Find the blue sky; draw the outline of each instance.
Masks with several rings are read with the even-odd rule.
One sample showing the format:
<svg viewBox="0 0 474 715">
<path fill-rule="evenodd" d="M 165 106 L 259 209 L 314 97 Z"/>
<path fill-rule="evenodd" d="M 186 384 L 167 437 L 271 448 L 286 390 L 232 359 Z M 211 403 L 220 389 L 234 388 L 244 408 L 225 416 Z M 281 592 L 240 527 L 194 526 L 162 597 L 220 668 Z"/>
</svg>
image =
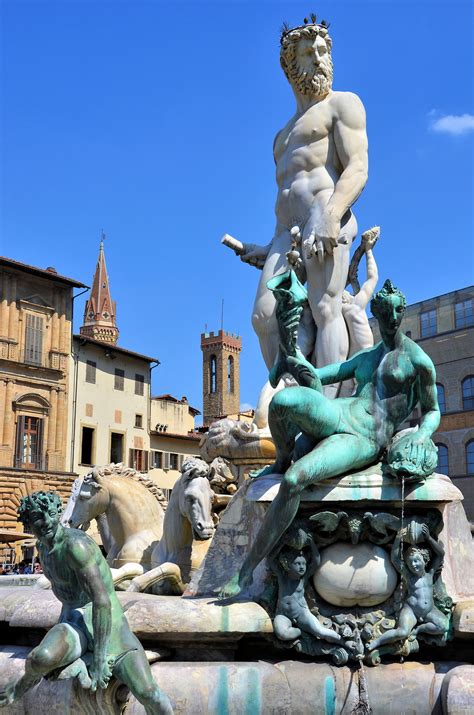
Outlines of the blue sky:
<svg viewBox="0 0 474 715">
<path fill-rule="evenodd" d="M 357 92 L 367 108 L 369 144 L 369 181 L 355 208 L 360 230 L 379 223 L 383 234 L 376 251 L 381 279 L 390 277 L 405 291 L 410 303 L 473 283 L 473 121 L 472 2 L 341 2 L 325 0 L 316 5 L 292 1 L 98 2 L 14 2 L 2 0 L 1 253 L 42 268 L 53 264 L 59 272 L 91 285 L 102 227 L 107 235 L 105 249 L 123 347 L 159 357 L 161 364 L 154 372 L 154 393 L 186 394 L 193 405 L 202 407 L 200 331 L 220 328 L 221 302 L 224 298 L 224 328 L 242 334 L 241 401 L 253 405 L 266 373 L 249 320 L 259 273 L 241 262 L 218 242 L 225 231 L 247 242 L 267 243 L 273 234 L 275 187 L 272 145 L 274 136 L 294 111 L 294 99 L 278 63 L 279 29 L 284 20 L 295 26 L 312 10 L 331 22 L 336 89 Z M 77 299 L 76 330 L 82 317 L 84 298 Z"/>
</svg>

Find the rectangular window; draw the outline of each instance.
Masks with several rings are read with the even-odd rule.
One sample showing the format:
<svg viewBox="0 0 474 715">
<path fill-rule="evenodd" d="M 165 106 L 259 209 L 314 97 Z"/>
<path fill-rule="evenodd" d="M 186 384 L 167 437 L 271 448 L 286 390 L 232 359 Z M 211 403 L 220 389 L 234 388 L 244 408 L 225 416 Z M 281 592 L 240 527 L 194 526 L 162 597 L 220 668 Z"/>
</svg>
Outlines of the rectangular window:
<svg viewBox="0 0 474 715">
<path fill-rule="evenodd" d="M 144 376 L 139 374 L 135 374 L 135 394 L 138 395 L 143 396 L 144 394 Z"/>
<path fill-rule="evenodd" d="M 117 368 L 115 369 L 114 384 L 114 389 L 122 391 L 124 390 L 124 381 L 125 371 L 122 369 Z"/>
<path fill-rule="evenodd" d="M 96 362 L 89 360 L 87 360 L 86 365 L 86 375 L 85 379 L 87 383 L 95 384 L 96 382 Z"/>
<path fill-rule="evenodd" d="M 44 467 L 43 462 L 43 419 L 37 417 L 27 416 L 19 416 L 17 426 L 15 457 L 15 466 L 20 468 L 35 469 L 41 469 Z"/>
<path fill-rule="evenodd" d="M 179 463 L 178 454 L 172 453 L 170 453 L 170 469 L 174 470 L 178 470 L 179 466 Z"/>
<path fill-rule="evenodd" d="M 151 454 L 151 464 L 152 468 L 162 469 L 163 459 L 163 453 L 160 451 L 152 451 Z"/>
<path fill-rule="evenodd" d="M 462 328 L 469 327 L 474 325 L 474 320 L 473 299 L 466 299 L 468 300 L 461 301 L 455 304 L 455 328 Z"/>
<path fill-rule="evenodd" d="M 82 429 L 81 452 L 81 465 L 92 465 L 93 463 L 94 432 L 95 432 L 94 428 L 83 426 Z"/>
<path fill-rule="evenodd" d="M 42 365 L 43 335 L 44 320 L 42 317 L 30 314 L 26 314 L 26 321 L 25 344 L 24 362 L 33 365 Z"/>
<path fill-rule="evenodd" d="M 148 452 L 144 450 L 134 449 L 130 449 L 130 455 L 129 466 L 136 470 L 140 472 L 146 472 L 148 469 Z"/>
<path fill-rule="evenodd" d="M 110 461 L 116 464 L 123 462 L 123 434 L 117 433 L 112 432 L 111 437 Z"/>
<path fill-rule="evenodd" d="M 135 427 L 138 428 L 142 428 L 143 426 L 143 416 L 140 414 L 136 414 L 135 417 Z"/>
<path fill-rule="evenodd" d="M 421 338 L 433 336 L 437 333 L 437 317 L 436 310 L 430 310 L 420 314 L 420 334 Z"/>
</svg>

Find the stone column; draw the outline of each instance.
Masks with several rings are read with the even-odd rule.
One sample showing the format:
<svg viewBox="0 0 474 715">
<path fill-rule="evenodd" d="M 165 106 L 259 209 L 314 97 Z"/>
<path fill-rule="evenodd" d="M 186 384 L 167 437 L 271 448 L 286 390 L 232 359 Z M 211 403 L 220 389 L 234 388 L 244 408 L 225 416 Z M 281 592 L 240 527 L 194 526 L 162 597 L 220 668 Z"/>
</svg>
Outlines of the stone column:
<svg viewBox="0 0 474 715">
<path fill-rule="evenodd" d="M 47 446 L 48 460 L 49 461 L 49 456 L 55 451 L 57 418 L 57 397 L 58 393 L 57 388 L 51 388 L 50 393 L 51 408 L 49 413 L 48 424 Z M 49 463 L 48 464 L 49 469 Z"/>
<path fill-rule="evenodd" d="M 64 440 L 65 424 L 67 417 L 65 413 L 65 392 L 62 390 L 58 390 L 57 397 L 57 409 L 56 432 L 55 446 L 56 458 L 60 464 L 64 464 Z"/>
<path fill-rule="evenodd" d="M 3 445 L 3 434 L 5 414 L 6 389 L 7 385 L 7 379 L 3 377 L 0 381 L 0 432 L 1 442 Z"/>
<path fill-rule="evenodd" d="M 13 421 L 14 423 L 12 405 L 14 382 L 11 380 L 7 380 L 5 393 L 4 412 L 3 435 L 3 444 L 13 449 Z"/>
<path fill-rule="evenodd" d="M 51 351 L 57 352 L 59 349 L 59 326 L 58 305 L 60 301 L 60 296 L 59 292 L 55 288 L 53 295 L 53 300 L 54 312 L 51 319 Z"/>
<path fill-rule="evenodd" d="M 16 302 L 17 296 L 17 278 L 13 274 L 10 278 L 9 312 L 9 322 L 8 335 L 10 339 L 17 340 L 17 329 L 18 319 Z"/>
<path fill-rule="evenodd" d="M 68 349 L 69 337 L 67 333 L 66 312 L 66 307 L 65 292 L 61 290 L 60 299 L 60 307 L 59 330 L 59 349 L 61 353 L 68 353 Z"/>
<path fill-rule="evenodd" d="M 3 337 L 8 337 L 9 325 L 9 308 L 8 304 L 9 292 L 9 286 L 10 278 L 9 274 L 5 273 L 3 274 L 2 297 L 0 315 L 0 335 Z"/>
</svg>

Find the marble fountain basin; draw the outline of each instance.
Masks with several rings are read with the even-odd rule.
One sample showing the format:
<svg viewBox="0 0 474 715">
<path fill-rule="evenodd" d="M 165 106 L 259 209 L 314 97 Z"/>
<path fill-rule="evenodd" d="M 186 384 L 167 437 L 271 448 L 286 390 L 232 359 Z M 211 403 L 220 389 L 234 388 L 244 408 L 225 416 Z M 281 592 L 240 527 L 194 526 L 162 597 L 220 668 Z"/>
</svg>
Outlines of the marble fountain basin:
<svg viewBox="0 0 474 715">
<path fill-rule="evenodd" d="M 332 605 L 344 607 L 359 606 L 365 607 L 381 604 L 391 596 L 395 589 L 398 581 L 398 575 L 391 562 L 389 554 L 384 548 L 371 544 L 336 543 L 321 550 L 321 563 L 313 578 L 314 585 L 317 592 L 322 598 Z"/>
</svg>

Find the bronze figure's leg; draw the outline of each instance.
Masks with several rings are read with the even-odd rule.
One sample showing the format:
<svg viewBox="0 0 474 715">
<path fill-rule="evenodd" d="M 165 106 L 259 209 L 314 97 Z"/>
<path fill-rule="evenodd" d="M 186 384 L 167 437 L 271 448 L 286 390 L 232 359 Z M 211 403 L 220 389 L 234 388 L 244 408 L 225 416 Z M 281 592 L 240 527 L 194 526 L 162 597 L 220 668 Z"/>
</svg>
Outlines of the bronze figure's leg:
<svg viewBox="0 0 474 715">
<path fill-rule="evenodd" d="M 26 691 L 38 683 L 46 675 L 52 671 L 70 664 L 83 655 L 87 647 L 86 637 L 79 631 L 68 624 L 61 623 L 56 625 L 48 632 L 39 645 L 32 650 L 26 658 L 25 673 L 16 683 L 9 684 L 0 694 L 0 706 L 10 704 L 24 695 Z"/>
<path fill-rule="evenodd" d="M 113 675 L 120 681 L 125 684 L 136 698 L 144 707 L 147 715 L 173 715 L 173 710 L 171 704 L 166 694 L 159 688 L 152 675 L 150 667 L 144 651 L 140 644 L 138 650 L 129 653 L 117 663 L 113 670 Z"/>
<path fill-rule="evenodd" d="M 286 616 L 282 614 L 279 614 L 275 616 L 273 623 L 273 627 L 275 635 L 281 640 L 294 640 L 301 635 L 301 630 L 298 628 L 293 626 L 290 619 Z"/>
</svg>

